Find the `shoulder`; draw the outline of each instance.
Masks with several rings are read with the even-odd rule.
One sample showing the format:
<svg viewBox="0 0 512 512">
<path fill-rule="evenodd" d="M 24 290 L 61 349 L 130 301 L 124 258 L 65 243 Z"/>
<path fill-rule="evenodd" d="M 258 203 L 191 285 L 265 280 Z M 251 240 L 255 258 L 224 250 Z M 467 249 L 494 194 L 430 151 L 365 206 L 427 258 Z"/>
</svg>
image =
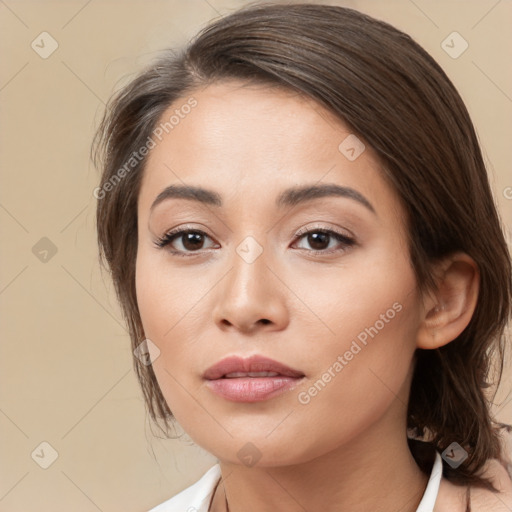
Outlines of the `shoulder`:
<svg viewBox="0 0 512 512">
<path fill-rule="evenodd" d="M 506 468 L 497 460 L 493 459 L 487 465 L 484 473 L 492 482 L 498 492 L 494 492 L 479 488 L 477 489 L 472 489 L 471 496 L 472 512 L 510 512 L 512 509 L 512 479 Z"/>
<path fill-rule="evenodd" d="M 504 424 L 501 433 L 502 452 L 500 460 L 496 459 L 489 460 L 485 466 L 483 472 L 483 476 L 487 477 L 498 491 L 497 493 L 482 489 L 474 489 L 472 492 L 472 508 L 473 512 L 510 512 L 512 509 L 512 441 L 511 428 Z"/>
<path fill-rule="evenodd" d="M 499 459 L 491 459 L 487 461 L 480 475 L 488 479 L 497 491 L 497 493 L 483 488 L 472 487 L 470 492 L 471 500 L 471 512 L 512 512 L 512 427 L 503 423 L 500 432 L 500 441 L 502 445 L 502 451 Z M 442 477 L 434 512 L 466 512 L 467 492 L 467 487 L 456 486 Z"/>
<path fill-rule="evenodd" d="M 196 482 L 165 502 L 151 509 L 149 512 L 207 512 L 213 492 L 221 476 L 220 466 L 217 464 L 212 467 Z"/>
<path fill-rule="evenodd" d="M 498 492 L 494 492 L 486 489 L 472 487 L 470 492 L 471 500 L 471 512 L 508 512 L 512 511 L 512 480 L 506 468 L 498 461 L 494 459 L 487 463 L 483 475 L 491 480 Z M 434 510 L 434 512 L 466 512 L 467 492 L 467 487 L 455 485 L 443 478 L 440 484 L 438 496 Z"/>
</svg>

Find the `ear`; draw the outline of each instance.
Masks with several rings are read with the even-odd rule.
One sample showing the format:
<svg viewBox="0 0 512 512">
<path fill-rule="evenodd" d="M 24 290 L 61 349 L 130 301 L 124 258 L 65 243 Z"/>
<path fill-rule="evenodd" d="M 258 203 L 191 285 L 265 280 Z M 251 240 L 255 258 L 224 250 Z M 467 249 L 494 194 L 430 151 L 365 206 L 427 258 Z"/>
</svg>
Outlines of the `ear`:
<svg viewBox="0 0 512 512">
<path fill-rule="evenodd" d="M 468 325 L 475 310 L 478 298 L 480 276 L 478 266 L 472 258 L 464 253 L 454 253 L 436 265 L 435 272 L 436 290 L 428 292 L 424 298 L 424 307 L 422 311 L 421 323 L 417 335 L 417 347 L 423 349 L 434 349 L 445 345 L 459 336 Z"/>
</svg>

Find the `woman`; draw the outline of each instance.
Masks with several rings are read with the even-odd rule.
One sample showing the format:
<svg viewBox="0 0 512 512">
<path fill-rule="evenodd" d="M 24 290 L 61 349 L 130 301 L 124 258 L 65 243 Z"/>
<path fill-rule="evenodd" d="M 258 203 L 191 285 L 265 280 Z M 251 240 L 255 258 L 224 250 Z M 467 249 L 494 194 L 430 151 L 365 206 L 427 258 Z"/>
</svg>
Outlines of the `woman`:
<svg viewBox="0 0 512 512">
<path fill-rule="evenodd" d="M 234 13 L 205 28 L 181 55 L 167 54 L 124 88 L 110 103 L 97 135 L 96 156 L 104 171 L 98 191 L 97 227 L 101 253 L 109 268 L 131 333 L 135 366 L 152 419 L 168 427 L 175 418 L 195 442 L 220 460 L 193 486 L 153 511 L 401 511 L 511 510 L 512 494 L 502 427 L 492 419 L 487 388 L 500 378 L 491 372 L 491 359 L 501 368 L 505 329 L 511 305 L 511 265 L 474 129 L 460 97 L 440 67 L 411 38 L 390 26 L 350 9 L 320 5 L 258 5 Z"/>
</svg>

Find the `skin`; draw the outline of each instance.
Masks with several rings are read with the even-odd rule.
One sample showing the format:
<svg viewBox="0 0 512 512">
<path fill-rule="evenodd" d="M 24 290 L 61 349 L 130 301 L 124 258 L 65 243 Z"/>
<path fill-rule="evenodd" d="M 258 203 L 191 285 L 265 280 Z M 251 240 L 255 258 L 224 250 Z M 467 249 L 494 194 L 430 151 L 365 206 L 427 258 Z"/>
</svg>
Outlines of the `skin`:
<svg viewBox="0 0 512 512">
<path fill-rule="evenodd" d="M 470 321 L 478 292 L 478 273 L 473 261 L 461 253 L 439 265 L 439 291 L 420 295 L 408 254 L 403 208 L 398 197 L 383 176 L 378 160 L 369 145 L 355 161 L 349 161 L 337 148 L 352 131 L 315 102 L 290 91 L 235 82 L 216 83 L 193 93 L 198 105 L 151 150 L 144 173 L 138 203 L 138 249 L 136 273 L 136 292 L 145 334 L 161 351 L 152 365 L 164 396 L 177 420 L 194 441 L 218 458 L 223 476 L 209 510 L 224 511 L 226 498 L 231 512 L 250 511 L 416 511 L 427 482 L 408 449 L 406 439 L 406 411 L 415 349 L 438 347 L 453 340 Z M 202 372 L 224 357 L 234 355 L 263 354 L 306 374 L 299 387 L 264 402 L 233 403 L 209 391 Z M 298 394 L 308 390 L 366 328 L 373 326 L 396 303 L 402 308 L 307 405 L 299 403 Z M 291 207 L 276 207 L 278 193 L 292 186 L 321 183 L 350 187 L 366 198 L 374 212 L 353 198 L 333 196 L 314 199 Z M 155 245 L 155 240 L 179 226 L 207 232 L 203 247 L 182 257 Z M 167 199 L 151 210 L 151 205 L 161 191 L 171 184 L 200 186 L 219 193 L 223 206 L 205 205 L 189 199 Z M 332 237 L 323 250 L 314 250 L 306 235 L 296 236 L 300 228 L 313 232 L 320 227 L 336 230 L 356 241 L 345 247 Z M 254 262 L 248 264 L 235 249 L 250 235 L 264 250 Z M 245 466 L 236 453 L 250 441 L 261 458 L 254 467 Z M 175 239 L 172 249 L 186 252 L 182 237 Z M 162 119 L 186 102 L 188 97 L 174 103 Z"/>
</svg>

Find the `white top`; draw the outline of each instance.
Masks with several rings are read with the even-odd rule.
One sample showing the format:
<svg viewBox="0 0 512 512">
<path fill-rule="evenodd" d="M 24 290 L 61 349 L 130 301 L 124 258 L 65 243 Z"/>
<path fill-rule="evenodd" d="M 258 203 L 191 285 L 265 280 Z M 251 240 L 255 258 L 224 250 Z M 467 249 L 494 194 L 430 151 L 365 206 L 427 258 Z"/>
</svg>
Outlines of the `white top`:
<svg viewBox="0 0 512 512">
<path fill-rule="evenodd" d="M 153 508 L 148 512 L 208 512 L 209 504 L 216 486 L 221 476 L 220 464 L 217 464 L 212 467 L 195 483 L 170 499 L 163 503 Z M 442 460 L 440 454 L 436 451 L 436 456 L 428 483 L 422 499 L 416 511 L 417 512 L 433 512 L 435 502 L 437 498 L 442 475 Z"/>
</svg>

